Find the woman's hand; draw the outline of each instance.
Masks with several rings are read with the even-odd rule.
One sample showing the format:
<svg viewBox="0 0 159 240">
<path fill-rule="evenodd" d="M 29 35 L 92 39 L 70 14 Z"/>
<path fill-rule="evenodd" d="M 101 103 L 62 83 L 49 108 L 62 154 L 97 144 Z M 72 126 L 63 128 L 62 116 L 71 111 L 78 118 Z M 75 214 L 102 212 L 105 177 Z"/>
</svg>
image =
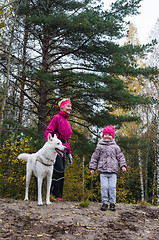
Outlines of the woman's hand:
<svg viewBox="0 0 159 240">
<path fill-rule="evenodd" d="M 122 169 L 123 172 L 126 172 L 127 171 L 126 167 L 123 166 Z"/>
</svg>

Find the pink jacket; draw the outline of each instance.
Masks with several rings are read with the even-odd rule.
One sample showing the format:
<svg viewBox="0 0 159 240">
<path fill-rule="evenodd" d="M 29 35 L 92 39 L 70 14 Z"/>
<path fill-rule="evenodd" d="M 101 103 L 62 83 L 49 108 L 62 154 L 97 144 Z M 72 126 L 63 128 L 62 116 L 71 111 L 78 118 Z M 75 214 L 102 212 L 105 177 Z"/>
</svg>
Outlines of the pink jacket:
<svg viewBox="0 0 159 240">
<path fill-rule="evenodd" d="M 56 134 L 58 138 L 62 140 L 66 141 L 68 142 L 64 144 L 67 148 L 67 153 L 71 153 L 71 147 L 70 149 L 69 139 L 72 133 L 71 125 L 70 124 L 67 119 L 69 115 L 65 113 L 62 111 L 61 110 L 58 114 L 53 116 L 48 126 L 45 131 L 45 136 L 46 142 L 48 139 L 48 133 L 51 133 L 52 135 Z"/>
</svg>

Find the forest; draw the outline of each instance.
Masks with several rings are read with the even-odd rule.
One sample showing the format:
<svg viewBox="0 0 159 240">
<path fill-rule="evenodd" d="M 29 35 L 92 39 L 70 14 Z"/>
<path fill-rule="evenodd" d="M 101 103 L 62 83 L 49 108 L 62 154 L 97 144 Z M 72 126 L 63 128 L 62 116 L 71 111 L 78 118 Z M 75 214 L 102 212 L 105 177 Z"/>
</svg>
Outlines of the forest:
<svg viewBox="0 0 159 240">
<path fill-rule="evenodd" d="M 44 132 L 52 117 L 59 112 L 58 102 L 63 98 L 69 98 L 72 103 L 72 109 L 69 119 L 73 132 L 70 139 L 70 143 L 74 162 L 71 166 L 67 165 L 65 174 L 64 197 L 69 201 L 101 201 L 99 175 L 90 175 L 89 164 L 91 156 L 102 136 L 103 128 L 108 125 L 115 126 L 115 140 L 124 153 L 128 167 L 126 173 L 119 172 L 117 183 L 117 203 L 134 203 L 145 202 L 159 207 L 159 77 L 159 19 L 156 23 L 151 35 L 149 44 L 141 45 L 138 39 L 137 30 L 133 24 L 126 21 L 126 17 L 139 14 L 140 0 L 119 0 L 112 3 L 110 9 L 103 9 L 103 1 L 97 0 L 3 0 L 0 4 L 0 116 L 0 198 L 24 199 L 26 163 L 16 157 L 23 152 L 34 153 L 45 144 Z M 36 179 L 32 178 L 30 188 L 30 197 L 33 201 L 36 197 L 37 185 Z"/>
</svg>

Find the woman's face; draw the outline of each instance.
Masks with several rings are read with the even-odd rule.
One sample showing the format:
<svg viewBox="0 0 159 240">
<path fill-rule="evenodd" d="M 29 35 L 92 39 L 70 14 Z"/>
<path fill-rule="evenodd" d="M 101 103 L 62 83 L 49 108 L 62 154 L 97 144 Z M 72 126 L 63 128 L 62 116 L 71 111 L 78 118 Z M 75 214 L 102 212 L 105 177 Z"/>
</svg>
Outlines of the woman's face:
<svg viewBox="0 0 159 240">
<path fill-rule="evenodd" d="M 62 109 L 62 111 L 68 114 L 70 114 L 70 113 L 72 109 L 72 105 L 70 104 L 65 105 Z"/>
</svg>

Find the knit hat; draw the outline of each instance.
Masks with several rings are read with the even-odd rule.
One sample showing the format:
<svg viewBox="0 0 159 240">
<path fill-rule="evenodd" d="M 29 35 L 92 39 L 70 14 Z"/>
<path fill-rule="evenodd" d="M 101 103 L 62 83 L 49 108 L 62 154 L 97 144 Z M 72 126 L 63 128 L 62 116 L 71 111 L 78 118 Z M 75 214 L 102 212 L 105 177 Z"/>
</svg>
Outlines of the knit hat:
<svg viewBox="0 0 159 240">
<path fill-rule="evenodd" d="M 115 128 L 112 126 L 106 126 L 103 131 L 102 138 L 106 133 L 110 134 L 113 138 L 114 140 L 115 134 Z"/>
<path fill-rule="evenodd" d="M 61 110 L 62 109 L 67 105 L 67 104 L 72 105 L 71 101 L 68 99 L 65 99 L 61 100 L 58 104 Z"/>
</svg>

